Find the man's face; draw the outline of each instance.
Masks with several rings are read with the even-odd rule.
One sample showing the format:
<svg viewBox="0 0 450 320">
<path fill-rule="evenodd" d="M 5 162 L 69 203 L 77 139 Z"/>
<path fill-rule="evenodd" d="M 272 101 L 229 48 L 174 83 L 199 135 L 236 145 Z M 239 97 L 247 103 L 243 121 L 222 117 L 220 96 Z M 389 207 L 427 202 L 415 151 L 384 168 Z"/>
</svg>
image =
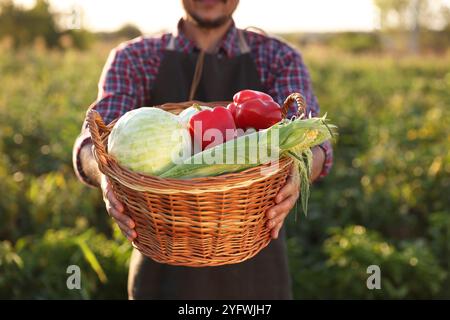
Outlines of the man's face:
<svg viewBox="0 0 450 320">
<path fill-rule="evenodd" d="M 220 26 L 226 23 L 230 19 L 232 14 L 235 10 L 238 4 L 239 0 L 182 0 L 183 6 L 189 18 L 192 18 L 200 27 L 205 28 L 215 28 Z"/>
</svg>

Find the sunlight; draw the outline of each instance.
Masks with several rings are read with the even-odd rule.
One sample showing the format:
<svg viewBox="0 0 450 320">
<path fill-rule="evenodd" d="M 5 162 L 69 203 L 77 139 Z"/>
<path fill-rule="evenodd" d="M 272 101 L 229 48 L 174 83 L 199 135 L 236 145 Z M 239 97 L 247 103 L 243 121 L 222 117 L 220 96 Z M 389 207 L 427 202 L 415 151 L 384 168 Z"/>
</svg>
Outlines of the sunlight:
<svg viewBox="0 0 450 320">
<path fill-rule="evenodd" d="M 340 1 L 330 0 L 278 0 L 275 6 L 272 0 L 242 0 L 235 15 L 236 24 L 241 27 L 256 26 L 270 32 L 309 32 L 355 30 L 373 30 L 376 25 L 376 13 L 371 0 L 344 0 Z M 155 0 L 114 0 L 98 0 L 94 1 L 84 0 L 49 0 L 56 11 L 69 12 L 74 5 L 82 7 L 84 26 L 95 31 L 109 31 L 117 29 L 125 23 L 133 23 L 146 33 L 151 33 L 163 30 L 171 30 L 183 13 L 181 4 L 181 0 L 161 1 Z M 15 2 L 27 5 L 33 4 L 34 0 L 18 0 Z"/>
</svg>

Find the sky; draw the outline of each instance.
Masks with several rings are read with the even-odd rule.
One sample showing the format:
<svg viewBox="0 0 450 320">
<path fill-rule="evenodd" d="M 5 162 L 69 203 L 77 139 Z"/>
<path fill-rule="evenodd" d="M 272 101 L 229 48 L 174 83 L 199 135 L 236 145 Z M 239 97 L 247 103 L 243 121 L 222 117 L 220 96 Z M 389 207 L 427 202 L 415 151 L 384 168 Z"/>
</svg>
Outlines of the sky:
<svg viewBox="0 0 450 320">
<path fill-rule="evenodd" d="M 256 26 L 268 32 L 313 32 L 336 31 L 365 31 L 377 28 L 377 12 L 371 0 L 241 0 L 238 8 L 234 16 L 237 26 L 243 28 L 251 26 Z M 145 33 L 152 33 L 160 31 L 173 29 L 179 18 L 183 15 L 181 0 L 50 0 L 52 7 L 57 10 L 69 13 L 74 5 L 82 8 L 84 26 L 94 31 L 112 31 L 127 23 L 135 24 Z M 16 2 L 26 5 L 34 4 L 34 0 L 16 0 Z"/>
</svg>

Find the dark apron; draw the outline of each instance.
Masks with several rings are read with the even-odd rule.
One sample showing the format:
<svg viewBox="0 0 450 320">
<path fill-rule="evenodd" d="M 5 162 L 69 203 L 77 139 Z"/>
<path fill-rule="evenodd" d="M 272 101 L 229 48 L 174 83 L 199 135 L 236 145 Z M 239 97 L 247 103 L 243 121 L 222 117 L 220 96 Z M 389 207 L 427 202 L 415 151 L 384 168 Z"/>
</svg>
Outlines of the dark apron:
<svg viewBox="0 0 450 320">
<path fill-rule="evenodd" d="M 144 256 L 134 248 L 131 259 L 128 283 L 129 299 L 291 299 L 291 285 L 288 268 L 284 228 L 282 228 L 279 239 L 272 241 L 269 245 L 253 258 L 238 264 L 215 267 L 205 267 L 197 268 L 167 265 L 158 263 Z M 213 54 L 204 54 L 200 80 L 194 91 L 193 99 L 201 101 L 231 101 L 234 93 L 244 89 L 251 89 L 264 91 L 248 47 L 243 36 L 239 31 L 239 43 L 242 53 L 234 58 L 219 57 Z M 173 38 L 166 49 L 151 96 L 150 105 L 158 105 L 168 102 L 180 102 L 190 100 L 190 92 L 199 53 L 188 54 L 174 51 Z"/>
</svg>

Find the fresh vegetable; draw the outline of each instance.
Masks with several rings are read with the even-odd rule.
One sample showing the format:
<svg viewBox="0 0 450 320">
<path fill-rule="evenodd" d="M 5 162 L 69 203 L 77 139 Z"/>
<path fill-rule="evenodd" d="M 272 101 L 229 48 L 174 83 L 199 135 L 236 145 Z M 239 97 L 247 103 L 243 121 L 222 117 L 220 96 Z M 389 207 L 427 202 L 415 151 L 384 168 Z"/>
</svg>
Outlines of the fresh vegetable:
<svg viewBox="0 0 450 320">
<path fill-rule="evenodd" d="M 231 113 L 234 119 L 235 119 L 236 109 L 237 106 L 235 102 L 231 102 L 231 103 L 227 105 L 227 108 Z"/>
<path fill-rule="evenodd" d="M 275 125 L 268 129 L 258 131 L 235 139 L 193 155 L 182 163 L 177 165 L 160 175 L 161 177 L 172 178 L 189 178 L 211 176 L 240 171 L 244 169 L 273 161 L 284 155 L 291 155 L 289 151 L 299 155 L 304 151 L 327 140 L 331 137 L 334 126 L 327 124 L 325 117 L 321 118 L 314 118 L 303 120 L 286 121 Z"/>
<path fill-rule="evenodd" d="M 335 126 L 327 124 L 326 117 L 301 120 L 297 119 L 292 121 L 286 120 L 267 129 L 254 132 L 198 153 L 159 175 L 164 178 L 174 178 L 187 179 L 199 177 L 213 176 L 240 171 L 262 164 L 277 161 L 280 157 L 289 156 L 295 160 L 299 170 L 301 181 L 301 199 L 304 212 L 306 213 L 312 160 L 312 154 L 310 148 L 327 140 L 332 137 Z"/>
<path fill-rule="evenodd" d="M 237 127 L 245 129 L 253 128 L 259 130 L 268 128 L 282 120 L 282 113 L 281 108 L 276 102 L 272 101 L 265 101 L 261 99 L 257 98 L 257 99 L 248 100 L 243 103 L 239 104 L 236 109 L 236 114 L 235 118 Z"/>
<path fill-rule="evenodd" d="M 262 92 L 251 90 L 242 90 L 234 95 L 233 102 L 228 107 L 233 114 L 237 127 L 246 130 L 250 128 L 253 128 L 257 130 L 268 128 L 282 120 L 282 116 L 281 107 L 274 101 L 270 95 Z"/>
<path fill-rule="evenodd" d="M 191 150 L 192 146 L 191 139 L 188 129 L 183 126 L 178 117 L 170 113 L 154 107 L 144 107 L 127 112 L 121 117 L 114 126 L 108 139 L 108 152 L 117 159 L 120 164 L 134 171 L 155 175 L 161 174 L 171 168 L 177 161 L 179 162 L 191 156 Z"/>
<path fill-rule="evenodd" d="M 233 102 L 237 105 L 245 102 L 249 100 L 257 99 L 261 99 L 263 101 L 273 101 L 273 98 L 269 95 L 260 91 L 250 90 L 246 89 L 248 90 L 244 90 L 240 91 L 233 96 Z"/>
<path fill-rule="evenodd" d="M 187 127 L 189 126 L 189 122 L 192 116 L 197 113 L 203 110 L 209 110 L 213 109 L 207 106 L 194 105 L 192 106 L 187 108 L 182 111 L 178 116 L 181 122 Z"/>
<path fill-rule="evenodd" d="M 236 128 L 232 114 L 228 109 L 220 106 L 218 106 L 211 110 L 204 110 L 197 113 L 192 116 L 189 122 L 189 131 L 194 142 L 194 153 L 221 144 L 230 139 L 235 139 Z"/>
</svg>

